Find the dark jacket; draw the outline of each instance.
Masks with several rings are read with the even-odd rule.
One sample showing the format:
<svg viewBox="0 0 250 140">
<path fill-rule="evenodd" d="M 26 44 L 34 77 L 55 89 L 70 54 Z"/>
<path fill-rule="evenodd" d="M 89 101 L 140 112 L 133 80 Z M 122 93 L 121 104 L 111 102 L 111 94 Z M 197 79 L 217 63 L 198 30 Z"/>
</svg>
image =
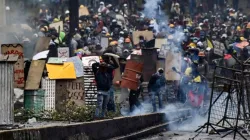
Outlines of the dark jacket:
<svg viewBox="0 0 250 140">
<path fill-rule="evenodd" d="M 113 81 L 112 83 L 114 77 L 113 76 L 113 71 L 119 67 L 119 66 L 113 57 L 112 58 L 113 63 L 108 63 L 107 65 L 103 66 L 99 63 L 94 63 L 92 66 L 92 68 L 94 73 L 97 86 L 97 90 L 102 91 L 109 91 L 113 83 Z"/>
<path fill-rule="evenodd" d="M 166 85 L 166 80 L 164 75 L 163 74 L 155 73 L 150 79 L 148 86 L 148 91 L 150 92 L 154 91 L 152 92 L 157 92 Z"/>
</svg>

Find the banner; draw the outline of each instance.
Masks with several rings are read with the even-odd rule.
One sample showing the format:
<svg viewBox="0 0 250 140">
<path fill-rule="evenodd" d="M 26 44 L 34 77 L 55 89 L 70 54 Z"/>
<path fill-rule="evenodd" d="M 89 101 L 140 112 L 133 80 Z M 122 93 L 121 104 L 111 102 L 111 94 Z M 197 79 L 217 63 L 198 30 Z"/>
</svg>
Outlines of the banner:
<svg viewBox="0 0 250 140">
<path fill-rule="evenodd" d="M 82 62 L 84 67 L 92 67 L 92 63 L 93 64 L 97 62 L 100 63 L 100 59 L 99 56 L 89 56 L 87 57 L 82 57 Z"/>
<path fill-rule="evenodd" d="M 214 54 L 221 56 L 225 55 L 224 54 L 225 48 L 224 44 L 218 41 L 213 41 L 214 49 Z"/>
<path fill-rule="evenodd" d="M 58 48 L 58 58 L 69 58 L 69 48 L 67 47 L 61 47 L 63 48 Z"/>
<path fill-rule="evenodd" d="M 14 66 L 14 83 L 15 81 L 14 86 L 16 88 L 24 88 L 25 81 L 24 78 L 24 61 L 23 50 L 23 46 L 20 44 L 4 44 L 1 46 L 1 50 L 2 54 L 7 55 L 17 55 L 18 57 L 18 59 Z"/>
</svg>

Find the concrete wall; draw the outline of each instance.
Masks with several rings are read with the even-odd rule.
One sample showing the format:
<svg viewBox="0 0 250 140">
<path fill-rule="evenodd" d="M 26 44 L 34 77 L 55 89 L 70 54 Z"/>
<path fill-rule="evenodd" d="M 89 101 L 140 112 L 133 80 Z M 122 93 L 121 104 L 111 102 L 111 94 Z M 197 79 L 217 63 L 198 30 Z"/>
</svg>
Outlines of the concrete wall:
<svg viewBox="0 0 250 140">
<path fill-rule="evenodd" d="M 44 128 L 28 129 L 17 130 L 5 131 L 0 132 L 0 140 L 82 140 L 86 139 L 93 140 L 104 140 L 106 139 L 124 135 L 141 130 L 151 126 L 157 125 L 163 123 L 165 119 L 165 114 L 155 113 L 157 114 L 150 114 L 141 116 L 127 117 L 114 118 L 114 119 L 84 123 L 69 125 L 48 127 Z"/>
</svg>

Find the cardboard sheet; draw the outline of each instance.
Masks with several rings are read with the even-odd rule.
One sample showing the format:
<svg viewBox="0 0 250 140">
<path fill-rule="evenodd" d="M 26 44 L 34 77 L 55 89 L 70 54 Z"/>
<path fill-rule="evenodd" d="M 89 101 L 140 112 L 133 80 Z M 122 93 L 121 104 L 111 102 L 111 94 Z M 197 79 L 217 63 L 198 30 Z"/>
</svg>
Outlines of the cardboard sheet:
<svg viewBox="0 0 250 140">
<path fill-rule="evenodd" d="M 139 42 L 139 37 L 142 36 L 143 36 L 145 40 L 149 41 L 153 39 L 153 32 L 151 31 L 137 31 L 133 32 L 133 40 L 134 44 L 138 44 Z"/>
<path fill-rule="evenodd" d="M 48 64 L 46 64 L 46 65 L 48 73 L 49 80 L 50 79 L 54 80 L 59 79 L 76 79 L 76 74 L 74 66 L 74 63 L 72 62 L 66 62 L 62 65 Z"/>
<path fill-rule="evenodd" d="M 45 65 L 45 60 L 33 60 L 30 67 L 26 83 L 25 88 L 25 90 L 35 90 L 39 89 L 40 84 L 41 80 Z"/>
<path fill-rule="evenodd" d="M 52 28 L 54 28 L 58 31 L 56 32 L 59 32 L 59 26 L 60 28 L 60 32 L 63 31 L 63 21 L 58 22 L 54 23 L 53 23 L 49 25 L 51 29 Z"/>
<path fill-rule="evenodd" d="M 158 38 L 160 39 L 155 39 L 155 48 L 160 49 L 161 49 L 162 45 L 166 45 L 167 43 L 167 39 L 166 39 Z"/>
<path fill-rule="evenodd" d="M 33 54 L 35 55 L 40 52 L 47 50 L 49 47 L 50 42 L 51 38 L 47 37 L 40 37 L 38 40 Z"/>
<path fill-rule="evenodd" d="M 88 16 L 90 14 L 88 8 L 84 6 L 81 8 L 80 6 L 79 11 L 79 17 L 82 16 Z"/>
</svg>

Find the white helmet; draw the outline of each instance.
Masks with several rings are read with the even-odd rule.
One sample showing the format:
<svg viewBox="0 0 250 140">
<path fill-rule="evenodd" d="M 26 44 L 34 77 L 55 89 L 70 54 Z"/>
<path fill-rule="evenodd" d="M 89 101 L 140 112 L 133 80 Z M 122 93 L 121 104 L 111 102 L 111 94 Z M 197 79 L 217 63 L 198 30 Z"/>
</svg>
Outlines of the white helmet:
<svg viewBox="0 0 250 140">
<path fill-rule="evenodd" d="M 102 1 L 101 0 L 100 5 L 104 5 L 104 2 Z"/>
<path fill-rule="evenodd" d="M 69 14 L 70 12 L 71 11 L 67 10 L 66 9 L 65 14 Z"/>
</svg>

